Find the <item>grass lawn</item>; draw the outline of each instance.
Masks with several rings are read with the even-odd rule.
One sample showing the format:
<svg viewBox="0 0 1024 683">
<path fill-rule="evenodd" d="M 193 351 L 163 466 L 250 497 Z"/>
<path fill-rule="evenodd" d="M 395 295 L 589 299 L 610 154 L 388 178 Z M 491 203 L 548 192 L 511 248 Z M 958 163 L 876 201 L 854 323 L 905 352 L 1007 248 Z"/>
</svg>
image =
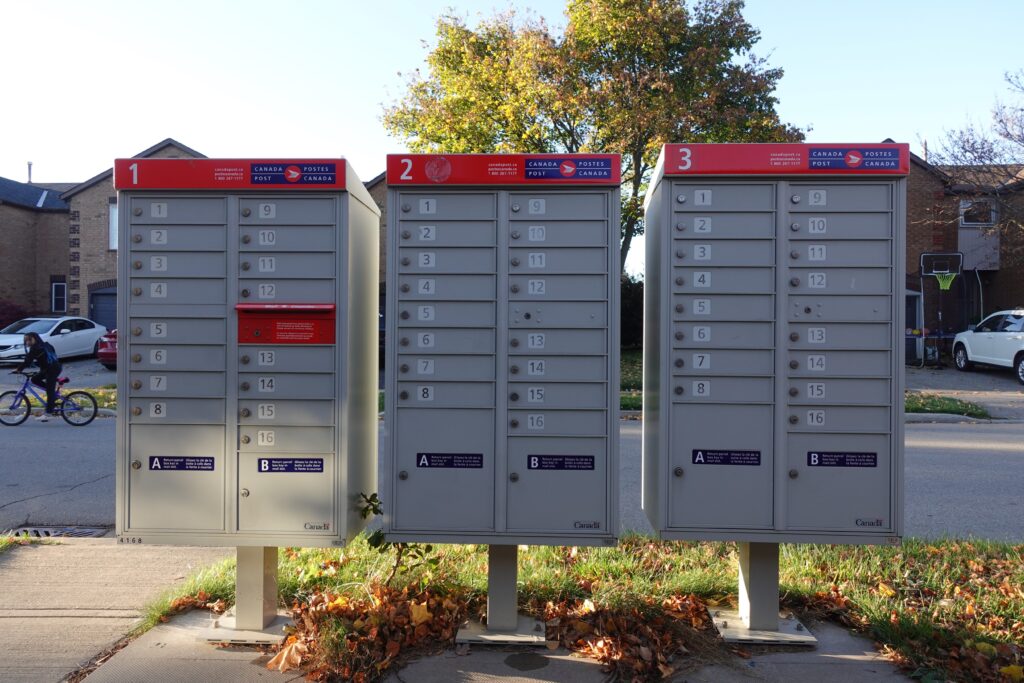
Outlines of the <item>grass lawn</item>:
<svg viewBox="0 0 1024 683">
<path fill-rule="evenodd" d="M 992 417 L 985 408 L 977 404 L 953 398 L 940 396 L 924 392 L 909 390 L 905 391 L 905 413 L 940 413 L 960 415 L 976 418 L 988 419 Z"/>
<path fill-rule="evenodd" d="M 901 547 L 782 545 L 780 553 L 781 603 L 805 618 L 832 619 L 868 636 L 907 673 L 923 680 L 1017 680 L 1024 657 L 1024 545 L 951 540 L 929 542 L 910 539 Z M 666 542 L 629 534 L 614 548 L 532 547 L 519 551 L 520 609 L 546 621 L 548 639 L 606 664 L 624 680 L 656 680 L 730 656 L 736 651 L 717 642 L 706 608 L 736 603 L 735 544 Z M 395 546 L 381 553 L 360 537 L 344 549 L 281 549 L 279 583 L 281 604 L 292 607 L 298 624 L 284 649 L 313 670 L 345 679 L 375 681 L 409 653 L 453 646 L 453 634 L 464 619 L 481 619 L 486 605 L 486 546 L 437 545 L 421 556 L 411 551 L 424 546 L 402 546 L 405 558 L 397 562 Z M 210 606 L 220 609 L 233 601 L 233 559 L 197 574 L 178 596 L 165 599 L 150 610 L 150 624 L 183 607 Z"/>
</svg>

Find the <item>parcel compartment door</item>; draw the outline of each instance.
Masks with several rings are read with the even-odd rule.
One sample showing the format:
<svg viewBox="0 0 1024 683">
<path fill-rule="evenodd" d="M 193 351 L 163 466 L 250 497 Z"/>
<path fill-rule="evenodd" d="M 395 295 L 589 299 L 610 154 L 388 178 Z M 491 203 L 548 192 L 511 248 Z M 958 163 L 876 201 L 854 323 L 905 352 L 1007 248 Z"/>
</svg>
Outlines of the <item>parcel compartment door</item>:
<svg viewBox="0 0 1024 683">
<path fill-rule="evenodd" d="M 607 534 L 607 447 L 604 438 L 581 438 L 571 439 L 522 437 L 508 439 L 508 470 L 507 517 L 509 529 L 523 532 L 546 531 L 586 534 Z"/>
</svg>

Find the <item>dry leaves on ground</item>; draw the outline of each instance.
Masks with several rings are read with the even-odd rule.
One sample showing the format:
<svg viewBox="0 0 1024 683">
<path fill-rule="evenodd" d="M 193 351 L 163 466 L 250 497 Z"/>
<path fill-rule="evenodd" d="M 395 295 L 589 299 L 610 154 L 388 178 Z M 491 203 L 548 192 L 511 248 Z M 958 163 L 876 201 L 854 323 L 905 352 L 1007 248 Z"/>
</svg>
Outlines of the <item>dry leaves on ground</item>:
<svg viewBox="0 0 1024 683">
<path fill-rule="evenodd" d="M 318 681 L 338 679 L 360 683 L 369 683 L 380 679 L 399 657 L 414 650 L 442 644 L 450 645 L 467 609 L 466 600 L 453 596 L 435 596 L 428 592 L 412 595 L 407 591 L 377 585 L 365 598 L 316 592 L 306 603 L 294 605 L 292 613 L 297 629 L 267 666 L 282 671 L 305 666 L 307 679 Z"/>
<path fill-rule="evenodd" d="M 638 609 L 610 610 L 596 607 L 590 600 L 548 603 L 543 608 L 548 640 L 560 642 L 566 648 L 600 661 L 608 672 L 613 672 L 622 680 L 635 682 L 660 680 L 672 676 L 692 650 L 712 647 L 716 637 L 705 604 L 694 595 L 669 597 L 659 605 L 649 605 L 642 611 Z"/>
</svg>

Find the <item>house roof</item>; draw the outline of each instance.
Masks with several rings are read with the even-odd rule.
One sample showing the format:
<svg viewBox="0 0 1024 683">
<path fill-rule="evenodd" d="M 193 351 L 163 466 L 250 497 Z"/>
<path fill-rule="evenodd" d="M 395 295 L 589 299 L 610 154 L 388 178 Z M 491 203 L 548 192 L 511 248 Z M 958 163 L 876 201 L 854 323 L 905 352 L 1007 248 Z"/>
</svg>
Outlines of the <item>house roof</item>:
<svg viewBox="0 0 1024 683">
<path fill-rule="evenodd" d="M 68 212 L 68 205 L 62 201 L 58 192 L 50 188 L 28 184 L 0 177 L 0 204 L 10 204 L 38 211 Z"/>
<path fill-rule="evenodd" d="M 370 190 L 381 182 L 385 180 L 386 176 L 386 171 L 384 171 L 363 184 L 367 190 Z"/>
<path fill-rule="evenodd" d="M 207 158 L 206 156 L 190 148 L 171 138 L 167 138 L 153 146 L 133 156 L 132 158 L 146 158 L 167 147 L 175 147 L 187 155 L 194 158 Z M 82 183 L 76 185 L 61 194 L 60 198 L 66 201 L 75 195 L 89 188 L 102 182 L 107 179 L 112 179 L 113 173 L 113 167 Z"/>
</svg>

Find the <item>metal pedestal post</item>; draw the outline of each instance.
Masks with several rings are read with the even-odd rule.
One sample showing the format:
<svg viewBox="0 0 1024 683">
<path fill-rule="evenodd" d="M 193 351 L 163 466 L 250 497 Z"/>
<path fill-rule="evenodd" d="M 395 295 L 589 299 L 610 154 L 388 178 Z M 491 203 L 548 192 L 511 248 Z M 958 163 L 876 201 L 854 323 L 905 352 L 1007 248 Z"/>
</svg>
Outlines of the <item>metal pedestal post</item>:
<svg viewBox="0 0 1024 683">
<path fill-rule="evenodd" d="M 795 617 L 779 617 L 779 545 L 775 543 L 745 543 L 738 543 L 739 563 L 739 611 L 717 610 L 713 612 L 714 622 L 725 642 L 757 644 L 814 645 L 817 641 Z"/>
<path fill-rule="evenodd" d="M 494 644 L 499 645 L 516 644 L 527 645 L 545 643 L 545 630 L 543 622 L 518 614 L 517 599 L 517 557 L 518 547 L 514 545 L 489 545 L 488 550 L 488 594 L 486 627 L 470 620 L 457 632 L 456 643 Z"/>
<path fill-rule="evenodd" d="M 291 622 L 287 614 L 279 615 L 277 610 L 278 576 L 278 549 L 274 547 L 237 547 L 236 599 L 234 608 L 203 632 L 202 639 L 213 642 L 248 643 L 259 644 L 280 642 L 283 638 L 283 626 Z"/>
</svg>

